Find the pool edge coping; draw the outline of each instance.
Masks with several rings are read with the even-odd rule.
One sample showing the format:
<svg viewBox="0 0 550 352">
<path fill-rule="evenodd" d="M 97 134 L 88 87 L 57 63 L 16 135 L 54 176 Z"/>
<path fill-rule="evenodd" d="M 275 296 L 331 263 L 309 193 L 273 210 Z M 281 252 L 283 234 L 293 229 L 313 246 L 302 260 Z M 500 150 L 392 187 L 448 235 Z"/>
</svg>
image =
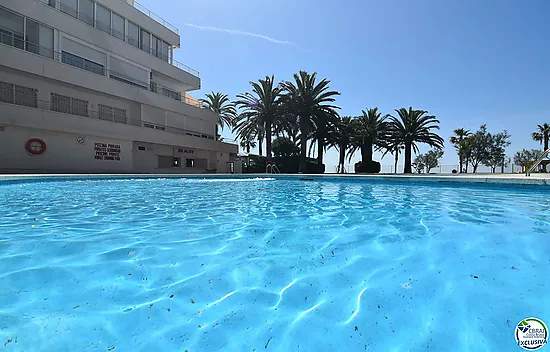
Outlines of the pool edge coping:
<svg viewBox="0 0 550 352">
<path fill-rule="evenodd" d="M 527 177 L 523 174 L 502 176 L 492 175 L 401 175 L 378 174 L 376 175 L 354 174 L 14 174 L 12 175 L 0 175 L 0 183 L 7 181 L 34 181 L 43 180 L 47 181 L 68 179 L 73 180 L 83 179 L 87 180 L 94 179 L 147 179 L 170 178 L 260 178 L 295 179 L 305 178 L 312 179 L 346 179 L 378 181 L 396 181 L 418 183 L 490 184 L 526 186 L 524 185 L 550 186 L 550 177 Z"/>
</svg>

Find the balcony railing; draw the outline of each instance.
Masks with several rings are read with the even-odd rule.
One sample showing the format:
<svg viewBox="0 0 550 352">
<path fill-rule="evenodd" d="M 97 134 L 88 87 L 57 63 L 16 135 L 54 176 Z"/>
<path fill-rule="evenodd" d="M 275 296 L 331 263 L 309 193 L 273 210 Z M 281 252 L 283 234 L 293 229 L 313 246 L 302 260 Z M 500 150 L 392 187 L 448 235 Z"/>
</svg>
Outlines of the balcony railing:
<svg viewBox="0 0 550 352">
<path fill-rule="evenodd" d="M 106 24 L 92 18 L 90 16 L 60 2 L 60 0 L 34 0 L 44 5 L 48 6 L 69 16 L 78 19 L 87 24 L 115 37 L 156 57 L 184 71 L 197 77 L 200 77 L 200 72 L 176 60 L 168 55 L 140 42 L 138 38 L 133 38 L 112 28 L 110 24 Z M 132 7 L 131 0 L 119 0 L 126 2 Z M 141 5 L 136 6 L 137 2 L 134 2 L 133 6 L 139 9 Z M 154 17 L 151 17 L 157 21 L 159 20 Z"/>
<path fill-rule="evenodd" d="M 0 104 L 6 104 L 24 106 L 28 108 L 33 108 L 45 111 L 52 111 L 57 113 L 95 119 L 120 124 L 125 124 L 145 128 L 153 129 L 181 135 L 186 135 L 204 139 L 215 140 L 215 136 L 200 132 L 188 130 L 177 127 L 157 124 L 152 122 L 146 121 L 139 119 L 135 119 L 114 114 L 110 115 L 106 114 L 103 112 L 80 107 L 74 111 L 71 110 L 73 106 L 57 106 L 48 101 L 36 100 L 31 105 L 28 100 L 23 104 L 17 102 L 17 100 L 10 101 L 0 100 Z M 66 111 L 61 111 L 60 107 L 68 109 Z"/>
<path fill-rule="evenodd" d="M 7 45 L 18 49 L 27 51 L 61 63 L 69 65 L 99 75 L 108 77 L 119 82 L 125 83 L 133 86 L 159 94 L 198 108 L 205 108 L 201 103 L 194 99 L 190 98 L 186 95 L 171 88 L 163 86 L 152 81 L 147 82 L 132 78 L 115 71 L 106 69 L 103 65 L 98 64 L 68 53 L 64 54 L 21 39 L 18 36 L 10 35 L 0 32 L 0 44 Z"/>
<path fill-rule="evenodd" d="M 123 1 L 139 10 L 141 12 L 169 29 L 177 34 L 179 34 L 179 32 L 177 28 L 159 16 L 152 12 L 144 6 L 142 5 L 138 2 L 134 0 L 121 0 Z"/>
</svg>

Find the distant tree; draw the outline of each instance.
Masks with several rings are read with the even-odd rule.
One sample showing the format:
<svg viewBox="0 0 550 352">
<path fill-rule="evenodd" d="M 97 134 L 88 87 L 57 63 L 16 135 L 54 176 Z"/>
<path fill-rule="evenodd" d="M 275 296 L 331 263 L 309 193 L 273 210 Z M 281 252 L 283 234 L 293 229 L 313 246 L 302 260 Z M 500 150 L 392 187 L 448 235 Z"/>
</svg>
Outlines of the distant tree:
<svg viewBox="0 0 550 352">
<path fill-rule="evenodd" d="M 454 135 L 450 139 L 450 143 L 453 144 L 456 150 L 459 157 L 459 172 L 463 172 L 463 164 L 466 159 L 467 149 L 467 143 L 463 143 L 464 139 L 470 136 L 472 134 L 468 129 L 460 128 L 453 131 Z"/>
<path fill-rule="evenodd" d="M 537 126 L 537 131 L 533 132 L 532 135 L 533 140 L 537 141 L 541 143 L 541 145 L 544 145 L 544 151 L 548 150 L 549 148 L 550 130 L 550 126 L 547 122 L 543 124 Z M 547 172 L 547 166 L 545 163 L 544 168 L 544 172 Z"/>
<path fill-rule="evenodd" d="M 495 173 L 497 167 L 504 167 L 506 162 L 505 148 L 510 145 L 509 139 L 510 135 L 505 131 L 491 136 L 491 143 L 488 155 L 486 159 L 482 161 L 483 165 L 490 167 L 492 173 Z"/>
<path fill-rule="evenodd" d="M 404 153 L 405 160 L 404 163 L 404 173 L 412 173 L 412 164 L 412 151 L 418 152 L 417 143 L 424 143 L 437 148 L 443 148 L 444 140 L 437 134 L 431 131 L 439 129 L 439 121 L 435 116 L 429 115 L 427 111 L 421 110 L 415 110 L 410 107 L 409 109 L 403 108 L 396 110 L 398 117 L 390 116 L 391 135 L 403 144 L 405 148 Z"/>
<path fill-rule="evenodd" d="M 272 128 L 280 113 L 280 109 L 279 100 L 281 96 L 281 89 L 274 81 L 274 76 L 266 76 L 265 79 L 259 79 L 258 82 L 249 82 L 252 87 L 252 91 L 237 95 L 237 100 L 234 104 L 243 110 L 236 123 L 235 127 L 240 133 L 240 130 L 250 130 L 257 129 L 257 135 L 260 145 L 260 155 L 262 141 L 265 135 L 266 143 L 266 156 L 268 163 L 271 157 Z"/>
<path fill-rule="evenodd" d="M 470 142 L 471 150 L 470 161 L 472 165 L 474 174 L 476 173 L 479 165 L 490 157 L 490 151 L 492 144 L 492 138 L 490 134 L 487 129 L 485 124 L 480 126 L 480 129 L 474 133 L 468 138 Z"/>
<path fill-rule="evenodd" d="M 361 111 L 363 114 L 355 119 L 356 127 L 353 139 L 353 151 L 360 150 L 361 152 L 361 161 L 365 163 L 370 163 L 373 159 L 373 150 L 381 148 L 387 144 L 391 130 L 390 125 L 387 119 L 388 115 L 383 116 L 376 107 Z"/>
<path fill-rule="evenodd" d="M 496 167 L 501 165 L 503 161 L 505 153 L 505 148 L 510 144 L 509 140 L 510 136 L 506 131 L 498 134 L 492 134 L 488 132 L 485 124 L 480 126 L 479 130 L 463 141 L 468 141 L 467 144 L 470 151 L 469 161 L 470 161 L 473 167 L 473 172 L 476 173 L 479 165 L 482 164 L 489 166 L 494 170 Z"/>
<path fill-rule="evenodd" d="M 424 155 L 420 154 L 414 159 L 414 160 L 411 165 L 415 170 L 419 175 L 420 173 L 424 172 L 425 168 L 424 159 Z"/>
<path fill-rule="evenodd" d="M 338 150 L 339 154 L 339 163 L 337 169 L 337 173 L 345 173 L 345 162 L 346 154 L 347 152 L 350 161 L 354 153 L 354 149 L 349 147 L 351 147 L 352 139 L 355 133 L 355 128 L 356 126 L 355 121 L 352 117 L 348 116 L 342 116 L 334 126 L 334 130 L 329 134 L 329 146 L 334 147 Z"/>
<path fill-rule="evenodd" d="M 317 72 L 310 74 L 304 71 L 301 71 L 293 75 L 294 81 L 286 81 L 281 84 L 284 94 L 283 100 L 287 106 L 287 109 L 293 111 L 297 118 L 300 131 L 300 172 L 306 172 L 307 160 L 307 141 L 311 131 L 312 127 L 316 128 L 316 125 L 337 118 L 336 109 L 340 108 L 334 104 L 336 96 L 341 94 L 336 91 L 331 91 L 329 87 L 330 81 L 326 79 L 317 82 Z M 324 149 L 325 137 L 318 139 L 319 149 L 318 161 L 322 162 L 322 153 Z"/>
<path fill-rule="evenodd" d="M 216 126 L 216 136 L 219 136 L 218 125 L 222 130 L 226 125 L 232 127 L 237 114 L 235 106 L 230 100 L 227 95 L 219 92 L 213 92 L 205 94 L 206 99 L 200 99 L 200 101 L 204 106 L 213 112 L 218 115 L 218 120 Z"/>
<path fill-rule="evenodd" d="M 255 140 L 255 136 L 251 135 L 246 135 L 241 139 L 240 144 L 241 148 L 245 149 L 247 154 L 251 154 L 250 153 L 251 148 L 255 148 L 257 144 Z"/>
<path fill-rule="evenodd" d="M 521 151 L 515 153 L 513 160 L 514 158 L 514 163 L 523 167 L 524 171 L 531 166 L 542 156 L 543 152 L 539 150 L 535 149 L 529 150 L 524 149 Z"/>
<path fill-rule="evenodd" d="M 549 149 L 550 129 L 550 124 L 546 123 L 545 123 L 541 125 L 537 125 L 537 131 L 533 132 L 532 135 L 532 139 L 541 143 L 541 145 L 544 145 L 544 151 L 545 151 Z"/>
<path fill-rule="evenodd" d="M 290 138 L 286 137 L 279 137 L 273 141 L 272 147 L 273 155 L 276 157 L 281 157 L 298 156 L 300 152 L 300 148 L 294 144 L 294 143 Z"/>
<path fill-rule="evenodd" d="M 440 159 L 443 157 L 444 152 L 440 149 L 434 149 L 429 151 L 425 154 L 419 154 L 415 159 L 413 164 L 418 173 L 425 172 L 430 174 L 431 169 L 438 167 Z"/>
</svg>

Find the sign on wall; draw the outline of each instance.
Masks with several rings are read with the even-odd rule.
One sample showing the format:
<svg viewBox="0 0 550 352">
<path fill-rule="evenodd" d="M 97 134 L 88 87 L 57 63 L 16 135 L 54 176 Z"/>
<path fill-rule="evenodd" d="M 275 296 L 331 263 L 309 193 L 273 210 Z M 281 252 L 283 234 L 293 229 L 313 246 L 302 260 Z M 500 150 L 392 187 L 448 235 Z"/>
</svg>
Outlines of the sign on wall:
<svg viewBox="0 0 550 352">
<path fill-rule="evenodd" d="M 95 160 L 106 160 L 119 161 L 121 160 L 120 155 L 121 149 L 120 145 L 116 144 L 95 143 Z"/>
<path fill-rule="evenodd" d="M 178 148 L 178 152 L 180 153 L 189 154 L 193 154 L 194 152 L 194 150 L 190 149 Z"/>
</svg>

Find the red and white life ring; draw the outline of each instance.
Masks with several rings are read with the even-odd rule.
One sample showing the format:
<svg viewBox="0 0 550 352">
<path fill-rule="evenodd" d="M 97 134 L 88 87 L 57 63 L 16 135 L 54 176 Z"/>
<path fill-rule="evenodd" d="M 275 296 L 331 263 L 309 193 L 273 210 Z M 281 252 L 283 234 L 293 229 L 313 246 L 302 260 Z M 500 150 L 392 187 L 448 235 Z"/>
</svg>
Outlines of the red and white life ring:
<svg viewBox="0 0 550 352">
<path fill-rule="evenodd" d="M 30 154 L 37 155 L 43 154 L 46 150 L 46 143 L 42 140 L 38 138 L 33 138 L 29 140 L 28 140 L 26 144 L 26 149 Z"/>
</svg>

